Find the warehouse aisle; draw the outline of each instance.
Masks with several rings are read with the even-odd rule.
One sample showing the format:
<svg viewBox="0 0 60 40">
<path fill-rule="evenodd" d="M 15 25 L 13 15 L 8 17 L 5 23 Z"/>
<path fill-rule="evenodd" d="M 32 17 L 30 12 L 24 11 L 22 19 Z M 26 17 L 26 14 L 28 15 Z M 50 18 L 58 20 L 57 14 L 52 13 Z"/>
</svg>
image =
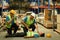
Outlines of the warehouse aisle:
<svg viewBox="0 0 60 40">
<path fill-rule="evenodd" d="M 0 33 L 0 40 L 60 40 L 60 35 L 52 30 L 53 29 L 47 29 L 42 26 L 38 24 L 39 28 L 39 32 L 40 31 L 45 33 L 45 37 L 33 38 L 26 38 L 20 37 L 22 38 L 18 37 L 5 38 L 6 32 L 7 31 L 1 32 Z M 47 38 L 46 35 L 47 34 L 49 34 L 47 33 L 51 34 L 52 37 L 51 38 Z M 21 31 L 20 29 L 19 31 Z"/>
</svg>

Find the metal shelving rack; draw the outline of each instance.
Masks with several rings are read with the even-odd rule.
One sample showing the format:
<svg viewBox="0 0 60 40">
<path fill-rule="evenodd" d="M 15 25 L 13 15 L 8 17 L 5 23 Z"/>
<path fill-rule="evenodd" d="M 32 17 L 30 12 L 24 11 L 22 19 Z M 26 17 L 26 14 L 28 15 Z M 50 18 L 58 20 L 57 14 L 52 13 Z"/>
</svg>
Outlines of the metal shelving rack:
<svg viewBox="0 0 60 40">
<path fill-rule="evenodd" d="M 53 30 L 55 30 L 55 23 L 54 19 L 55 13 L 55 6 L 56 8 L 55 3 L 56 0 L 52 0 L 54 1 L 52 6 L 54 7 L 52 8 L 50 8 L 50 0 L 48 0 L 48 4 L 47 8 L 48 10 L 51 9 L 53 10 L 53 15 L 52 19 L 54 20 L 52 20 L 53 24 L 53 28 L 52 26 Z M 38 0 L 38 13 L 39 13 L 39 12 L 40 4 L 39 6 L 40 1 L 39 3 L 40 0 Z M 44 7 L 45 10 L 45 5 L 43 5 Z M 41 2 L 42 3 L 44 0 Z M 35 0 L 35 1 L 36 1 L 37 0 Z M 41 9 L 42 11 L 42 8 Z M 39 15 L 39 14 L 38 14 L 38 15 Z"/>
</svg>

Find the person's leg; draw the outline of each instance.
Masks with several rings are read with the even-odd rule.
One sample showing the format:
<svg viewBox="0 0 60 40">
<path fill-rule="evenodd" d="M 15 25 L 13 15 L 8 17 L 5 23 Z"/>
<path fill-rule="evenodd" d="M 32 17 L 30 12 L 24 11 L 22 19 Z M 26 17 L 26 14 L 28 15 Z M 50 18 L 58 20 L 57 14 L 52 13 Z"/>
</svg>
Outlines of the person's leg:
<svg viewBox="0 0 60 40">
<path fill-rule="evenodd" d="M 15 23 L 13 25 L 14 31 L 13 35 L 14 34 L 17 32 L 18 28 L 18 27 Z"/>
<path fill-rule="evenodd" d="M 28 30 L 26 27 L 25 27 L 23 27 L 23 30 L 25 34 L 26 37 Z"/>
<path fill-rule="evenodd" d="M 30 28 L 32 28 L 32 31 L 36 30 L 35 29 L 35 27 L 34 24 L 30 25 L 29 29 Z"/>
<path fill-rule="evenodd" d="M 15 23 L 14 34 L 17 32 L 19 25 L 18 27 Z"/>
<path fill-rule="evenodd" d="M 7 31 L 8 35 L 12 35 L 12 31 L 11 28 L 7 28 Z"/>
</svg>

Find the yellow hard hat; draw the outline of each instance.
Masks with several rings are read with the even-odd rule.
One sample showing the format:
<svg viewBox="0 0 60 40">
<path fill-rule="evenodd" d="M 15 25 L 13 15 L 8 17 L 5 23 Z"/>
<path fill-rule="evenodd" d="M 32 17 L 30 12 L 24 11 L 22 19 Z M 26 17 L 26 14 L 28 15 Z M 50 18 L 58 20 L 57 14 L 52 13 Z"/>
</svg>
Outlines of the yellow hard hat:
<svg viewBox="0 0 60 40">
<path fill-rule="evenodd" d="M 15 14 L 16 13 L 15 10 L 10 10 L 10 13 Z"/>
<path fill-rule="evenodd" d="M 46 36 L 46 37 L 51 38 L 51 34 L 48 33 Z"/>
</svg>

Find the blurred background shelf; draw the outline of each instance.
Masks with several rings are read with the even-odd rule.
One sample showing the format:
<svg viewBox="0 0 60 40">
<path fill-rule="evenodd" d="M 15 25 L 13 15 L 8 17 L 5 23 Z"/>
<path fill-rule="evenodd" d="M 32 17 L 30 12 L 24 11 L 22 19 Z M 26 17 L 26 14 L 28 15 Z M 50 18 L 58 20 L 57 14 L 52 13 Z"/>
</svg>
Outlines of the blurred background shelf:
<svg viewBox="0 0 60 40">
<path fill-rule="evenodd" d="M 48 6 L 31 6 L 30 8 L 36 9 L 41 8 L 48 8 Z M 58 5 L 56 5 L 55 8 L 60 8 L 60 6 Z M 52 6 L 51 4 L 50 8 L 54 8 L 53 4 Z"/>
</svg>

